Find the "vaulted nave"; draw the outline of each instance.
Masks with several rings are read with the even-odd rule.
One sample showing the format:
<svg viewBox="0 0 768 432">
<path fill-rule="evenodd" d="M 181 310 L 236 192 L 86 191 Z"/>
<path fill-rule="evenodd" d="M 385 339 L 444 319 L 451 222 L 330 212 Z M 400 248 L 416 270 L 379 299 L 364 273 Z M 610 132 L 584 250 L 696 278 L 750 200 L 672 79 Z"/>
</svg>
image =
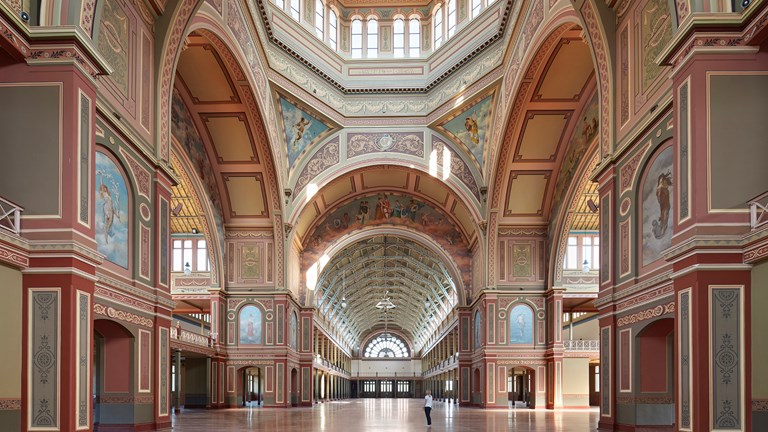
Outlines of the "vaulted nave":
<svg viewBox="0 0 768 432">
<path fill-rule="evenodd" d="M 767 355 L 768 235 L 768 0 L 0 0 L 0 327 L 0 431 L 423 430 L 425 395 L 432 394 L 434 430 L 650 431 L 768 431 L 768 376 L 756 369 Z"/>
</svg>

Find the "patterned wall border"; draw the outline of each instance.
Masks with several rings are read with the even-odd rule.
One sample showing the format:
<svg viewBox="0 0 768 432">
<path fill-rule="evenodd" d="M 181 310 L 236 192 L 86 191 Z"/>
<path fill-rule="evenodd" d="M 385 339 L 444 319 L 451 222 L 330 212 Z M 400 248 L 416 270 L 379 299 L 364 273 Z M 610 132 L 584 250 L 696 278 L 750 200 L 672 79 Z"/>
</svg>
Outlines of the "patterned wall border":
<svg viewBox="0 0 768 432">
<path fill-rule="evenodd" d="M 91 340 L 91 323 L 90 308 L 91 294 L 77 290 L 77 299 L 76 344 L 76 351 L 75 355 L 77 360 L 75 383 L 76 416 L 76 430 L 88 430 L 90 425 L 91 369 L 92 361 L 91 349 L 92 345 Z"/>
<path fill-rule="evenodd" d="M 28 293 L 28 352 L 27 397 L 27 429 L 31 431 L 40 430 L 58 430 L 60 426 L 60 400 L 59 396 L 60 382 L 61 330 L 60 322 L 61 310 L 60 300 L 61 296 L 61 288 L 29 288 Z"/>
<path fill-rule="evenodd" d="M 168 416 L 169 412 L 168 395 L 169 397 L 168 373 L 170 369 L 169 356 L 169 329 L 165 327 L 160 327 L 158 333 L 159 334 L 158 341 L 158 393 L 159 397 L 158 410 L 158 416 L 163 417 Z"/>
<path fill-rule="evenodd" d="M 601 417 L 611 417 L 611 394 L 612 396 L 611 379 L 611 327 L 602 327 L 600 330 L 600 361 L 601 367 L 600 374 L 601 398 L 600 411 Z"/>
<path fill-rule="evenodd" d="M 94 290 L 94 296 L 112 301 L 130 307 L 142 310 L 150 313 L 154 313 L 154 307 L 146 302 L 138 301 L 107 288 L 96 286 Z"/>
<path fill-rule="evenodd" d="M 78 105 L 79 119 L 77 128 L 78 137 L 77 144 L 79 164 L 77 170 L 77 178 L 79 195 L 78 206 L 78 222 L 90 228 L 90 214 L 91 196 L 90 171 L 91 131 L 91 100 L 82 90 L 78 89 L 79 95 Z"/>
<path fill-rule="evenodd" d="M 613 125 L 612 106 L 610 95 L 612 86 L 612 75 L 610 71 L 610 63 L 609 54 L 607 47 L 606 38 L 600 25 L 600 21 L 598 17 L 592 0 L 586 0 L 583 4 L 581 10 L 589 39 L 592 43 L 593 53 L 597 65 L 598 81 L 601 111 L 600 126 L 601 131 L 600 136 L 601 155 L 604 161 L 611 154 L 612 148 L 612 129 Z"/>
<path fill-rule="evenodd" d="M 138 341 L 138 393 L 149 393 L 151 390 L 150 386 L 151 378 L 151 334 L 148 330 L 139 329 L 138 332 L 139 336 Z"/>
<path fill-rule="evenodd" d="M 674 285 L 667 285 L 667 286 L 660 288 L 654 290 L 632 298 L 617 304 L 616 309 L 617 312 L 627 309 L 629 309 L 641 306 L 649 302 L 655 301 L 662 297 L 664 297 L 674 292 Z"/>
<path fill-rule="evenodd" d="M 632 338 L 632 328 L 619 330 L 618 353 L 618 358 L 619 372 L 618 376 L 619 380 L 619 393 L 632 392 Z"/>
<path fill-rule="evenodd" d="M 691 288 L 686 288 L 678 293 L 678 354 L 677 358 L 678 364 L 678 385 L 677 383 L 679 404 L 678 409 L 678 416 L 680 424 L 680 431 L 692 431 L 693 403 L 692 405 L 693 383 L 693 377 L 691 361 L 692 343 L 692 323 L 690 318 L 691 294 Z"/>
<path fill-rule="evenodd" d="M 690 213 L 689 186 L 691 183 L 691 168 L 690 170 L 691 158 L 689 152 L 691 126 L 689 90 L 690 84 L 690 77 L 688 77 L 684 83 L 679 87 L 678 94 L 678 145 L 677 149 L 678 153 L 678 183 L 680 187 L 676 188 L 678 197 L 678 224 L 690 219 Z"/>
<path fill-rule="evenodd" d="M 21 399 L 9 398 L 0 398 L 0 411 L 10 411 L 21 410 Z"/>
<path fill-rule="evenodd" d="M 94 313 L 130 323 L 132 324 L 139 325 L 150 328 L 153 328 L 154 324 L 153 320 L 145 317 L 113 308 L 110 306 L 105 306 L 94 302 L 93 307 Z"/>
<path fill-rule="evenodd" d="M 743 431 L 745 427 L 745 382 L 744 328 L 744 285 L 709 285 L 709 367 L 710 413 L 709 426 L 711 430 Z"/>
<path fill-rule="evenodd" d="M 656 318 L 665 315 L 675 313 L 675 302 L 673 301 L 664 305 L 660 305 L 629 315 L 617 319 L 616 324 L 619 327 L 633 324 L 650 319 Z"/>
</svg>

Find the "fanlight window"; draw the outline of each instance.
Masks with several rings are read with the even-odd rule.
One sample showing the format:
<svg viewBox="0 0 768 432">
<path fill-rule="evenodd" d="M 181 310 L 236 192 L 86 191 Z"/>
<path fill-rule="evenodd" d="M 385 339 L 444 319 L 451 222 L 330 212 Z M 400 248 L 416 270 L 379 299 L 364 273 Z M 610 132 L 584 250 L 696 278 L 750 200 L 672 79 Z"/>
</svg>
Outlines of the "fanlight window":
<svg viewBox="0 0 768 432">
<path fill-rule="evenodd" d="M 364 357 L 369 358 L 406 358 L 409 356 L 408 349 L 404 342 L 395 335 L 387 334 L 381 334 L 371 341 L 366 348 L 364 353 Z"/>
</svg>

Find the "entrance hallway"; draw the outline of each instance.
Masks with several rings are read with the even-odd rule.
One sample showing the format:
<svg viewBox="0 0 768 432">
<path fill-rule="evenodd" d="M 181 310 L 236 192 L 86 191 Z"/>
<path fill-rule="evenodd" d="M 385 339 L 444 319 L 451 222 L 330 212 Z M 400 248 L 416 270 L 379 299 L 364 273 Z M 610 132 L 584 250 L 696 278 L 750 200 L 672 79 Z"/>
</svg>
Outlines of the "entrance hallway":
<svg viewBox="0 0 768 432">
<path fill-rule="evenodd" d="M 423 401 L 419 399 L 358 399 L 334 402 L 286 410 L 282 408 L 248 408 L 213 410 L 186 410 L 172 417 L 174 432 L 207 432 L 212 430 L 229 431 L 258 430 L 285 430 L 294 432 L 309 431 L 342 431 L 405 432 L 426 430 Z M 531 410 L 527 409 L 487 410 L 462 407 L 452 404 L 434 401 L 431 431 L 509 431 L 585 432 L 597 429 L 598 413 L 597 409 L 573 410 Z"/>
</svg>

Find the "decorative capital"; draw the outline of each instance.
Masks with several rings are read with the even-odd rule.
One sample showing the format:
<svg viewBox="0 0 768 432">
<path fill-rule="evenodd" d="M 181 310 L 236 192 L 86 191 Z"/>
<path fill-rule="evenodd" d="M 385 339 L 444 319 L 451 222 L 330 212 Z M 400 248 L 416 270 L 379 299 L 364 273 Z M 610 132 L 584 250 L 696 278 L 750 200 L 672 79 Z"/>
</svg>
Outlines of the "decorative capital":
<svg viewBox="0 0 768 432">
<path fill-rule="evenodd" d="M 283 224 L 286 237 L 287 238 L 291 231 L 293 227 L 293 225 L 287 222 Z"/>
</svg>

